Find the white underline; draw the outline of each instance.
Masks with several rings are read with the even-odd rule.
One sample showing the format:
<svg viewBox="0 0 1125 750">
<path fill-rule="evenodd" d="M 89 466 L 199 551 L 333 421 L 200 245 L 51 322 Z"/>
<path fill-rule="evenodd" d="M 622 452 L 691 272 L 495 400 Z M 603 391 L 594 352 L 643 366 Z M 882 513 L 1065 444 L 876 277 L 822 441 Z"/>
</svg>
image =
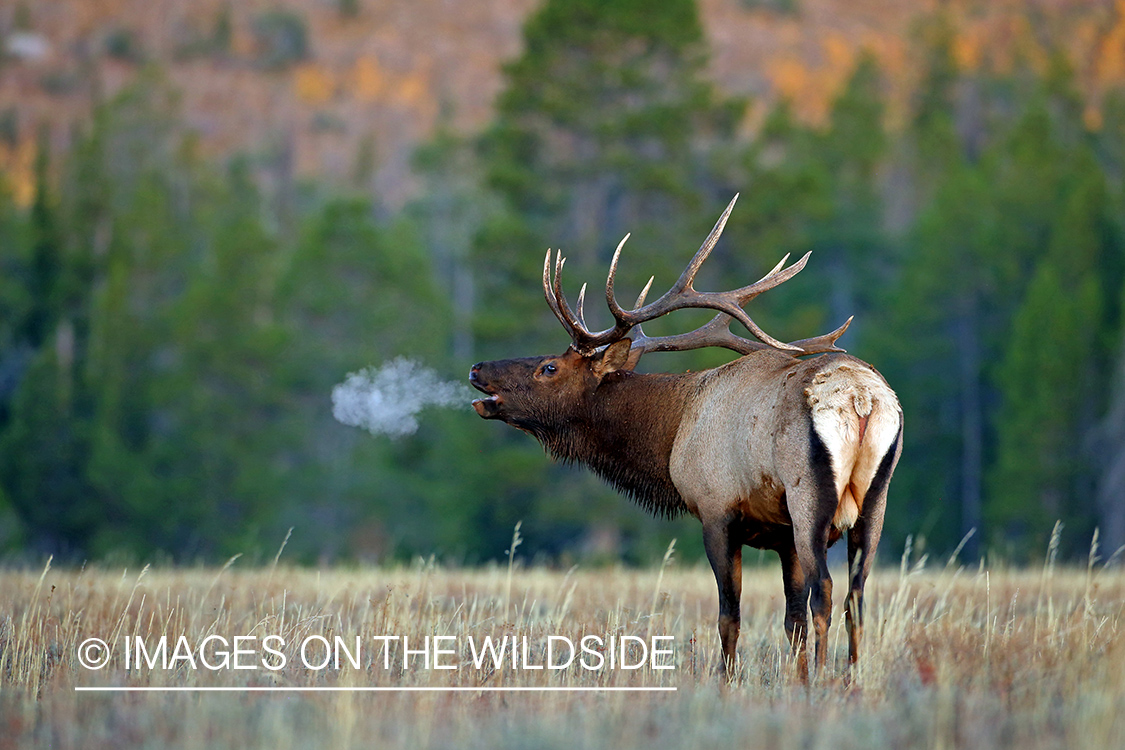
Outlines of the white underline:
<svg viewBox="0 0 1125 750">
<path fill-rule="evenodd" d="M 95 686 L 91 687 L 77 686 L 73 689 L 77 692 L 479 692 L 676 692 L 678 687 L 549 687 L 525 686 L 499 687 L 495 686 L 479 687 L 460 686 L 442 687 L 408 686 L 395 687 L 387 686 L 334 687 L 320 686 L 299 687 L 295 686 L 248 686 L 244 687 L 230 686 L 175 687 L 147 686 Z"/>
</svg>

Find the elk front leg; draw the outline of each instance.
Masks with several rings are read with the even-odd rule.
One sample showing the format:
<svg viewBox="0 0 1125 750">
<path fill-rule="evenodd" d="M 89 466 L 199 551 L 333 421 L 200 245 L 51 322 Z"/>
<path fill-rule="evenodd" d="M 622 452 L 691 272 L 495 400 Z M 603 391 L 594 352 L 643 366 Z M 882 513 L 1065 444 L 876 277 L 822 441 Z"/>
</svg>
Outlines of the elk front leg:
<svg viewBox="0 0 1125 750">
<path fill-rule="evenodd" d="M 719 603 L 719 614 L 718 627 L 723 653 L 722 673 L 729 678 L 733 670 L 740 627 L 740 603 L 742 579 L 742 543 L 733 538 L 731 522 L 725 520 L 721 523 L 704 525 L 704 542 L 706 552 L 717 582 Z"/>
</svg>

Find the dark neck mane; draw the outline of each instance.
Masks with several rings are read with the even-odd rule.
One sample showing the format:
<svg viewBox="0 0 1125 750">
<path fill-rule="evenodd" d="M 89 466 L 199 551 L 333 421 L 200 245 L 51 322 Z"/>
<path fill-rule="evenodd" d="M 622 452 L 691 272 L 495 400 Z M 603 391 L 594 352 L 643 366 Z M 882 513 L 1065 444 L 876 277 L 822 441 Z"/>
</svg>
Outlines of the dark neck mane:
<svg viewBox="0 0 1125 750">
<path fill-rule="evenodd" d="M 655 516 L 675 517 L 686 510 L 684 503 L 669 474 L 669 459 L 690 386 L 686 375 L 643 374 L 621 372 L 608 375 L 593 394 L 582 418 L 537 435 L 548 451 L 562 461 L 583 463 Z"/>
</svg>

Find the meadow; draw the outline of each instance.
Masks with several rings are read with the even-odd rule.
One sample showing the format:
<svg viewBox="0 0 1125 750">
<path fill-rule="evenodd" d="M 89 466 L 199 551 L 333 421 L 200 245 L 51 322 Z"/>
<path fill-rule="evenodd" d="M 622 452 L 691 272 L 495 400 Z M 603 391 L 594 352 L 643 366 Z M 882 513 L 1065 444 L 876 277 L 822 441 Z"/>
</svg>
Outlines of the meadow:
<svg viewBox="0 0 1125 750">
<path fill-rule="evenodd" d="M 719 685 L 715 586 L 709 569 L 667 562 L 653 569 L 509 567 L 450 569 L 422 560 L 412 566 L 309 569 L 282 565 L 139 569 L 7 569 L 0 573 L 0 747 L 480 747 L 629 748 L 633 747 L 866 748 L 893 747 L 1121 747 L 1125 742 L 1125 575 L 1119 566 L 1006 568 L 908 562 L 876 571 L 868 585 L 868 617 L 862 661 L 852 678 L 846 678 L 846 639 L 838 584 L 829 668 L 806 686 L 797 681 L 782 627 L 782 589 L 777 566 L 746 568 L 740 661 L 729 689 Z M 527 661 L 473 664 L 485 636 L 528 638 Z M 587 666 L 607 658 L 594 670 L 576 660 L 564 669 L 542 669 L 549 635 L 559 664 L 564 638 L 577 645 L 590 635 Z M 282 687 L 288 692 L 84 692 L 75 688 L 96 687 Z M 608 668 L 609 636 L 626 636 L 626 664 L 642 662 L 641 641 L 670 649 L 635 669 Z M 82 644 L 94 636 L 109 643 L 108 665 L 92 670 L 79 660 L 102 658 Z M 671 688 L 675 691 L 498 691 L 510 687 L 601 688 Z M 464 688 L 460 691 L 312 692 L 310 688 Z M 336 636 L 357 654 L 323 665 Z M 426 637 L 444 636 L 441 654 L 418 654 Z M 173 650 L 180 637 L 194 653 Z M 167 651 L 156 653 L 160 637 L 167 636 Z"/>
</svg>

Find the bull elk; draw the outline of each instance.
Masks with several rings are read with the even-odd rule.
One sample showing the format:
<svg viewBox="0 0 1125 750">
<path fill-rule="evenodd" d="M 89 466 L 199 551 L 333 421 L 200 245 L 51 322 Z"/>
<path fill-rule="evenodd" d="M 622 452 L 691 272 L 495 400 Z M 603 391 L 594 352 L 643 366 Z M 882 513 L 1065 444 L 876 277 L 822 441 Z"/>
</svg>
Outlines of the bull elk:
<svg viewBox="0 0 1125 750">
<path fill-rule="evenodd" d="M 809 256 L 784 269 L 787 257 L 755 284 L 727 292 L 698 292 L 692 287 L 695 275 L 716 244 L 738 196 L 734 197 L 693 259 L 667 293 L 645 305 L 652 278 L 630 311 L 618 306 L 613 282 L 625 237 L 612 258 L 606 286 L 606 301 L 616 323 L 602 332 L 591 332 L 583 318 L 584 285 L 573 311 L 562 290 L 563 256 L 556 254 L 552 279 L 550 250 L 544 262 L 543 285 L 547 303 L 573 340 L 564 354 L 482 362 L 471 367 L 470 384 L 487 395 L 472 404 L 484 419 L 499 419 L 534 436 L 557 459 L 585 464 L 649 511 L 670 517 L 686 511 L 701 521 L 706 552 L 717 582 L 724 674 L 734 663 L 740 622 L 741 558 L 743 545 L 777 551 L 781 561 L 786 604 L 785 629 L 803 679 L 807 676 L 807 611 L 811 611 L 815 633 L 815 664 L 819 670 L 826 662 L 832 588 L 826 550 L 846 533 L 850 583 L 844 609 L 849 637 L 849 662 L 855 664 L 863 628 L 863 592 L 882 529 L 888 485 L 901 451 L 903 416 L 895 394 L 877 370 L 834 345 L 852 319 L 830 334 L 785 344 L 764 333 L 742 308 L 756 296 L 787 281 L 803 269 Z M 688 350 L 710 346 L 725 347 L 744 356 L 711 370 L 678 374 L 639 374 L 633 368 L 647 352 Z M 685 307 L 717 310 L 714 319 L 693 332 L 661 337 L 645 336 L 641 324 Z M 731 321 L 739 320 L 759 341 L 743 338 L 730 331 Z"/>
</svg>

